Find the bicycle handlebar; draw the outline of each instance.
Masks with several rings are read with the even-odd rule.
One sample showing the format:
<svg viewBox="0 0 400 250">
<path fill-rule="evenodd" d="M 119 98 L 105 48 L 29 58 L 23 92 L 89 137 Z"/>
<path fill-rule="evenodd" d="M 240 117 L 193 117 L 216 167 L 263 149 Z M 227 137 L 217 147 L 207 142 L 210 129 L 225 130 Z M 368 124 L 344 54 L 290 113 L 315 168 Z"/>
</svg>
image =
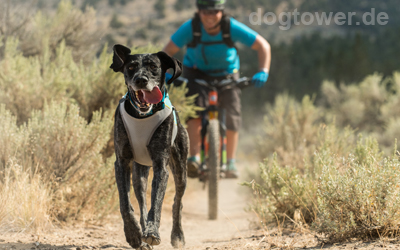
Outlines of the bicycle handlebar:
<svg viewBox="0 0 400 250">
<path fill-rule="evenodd" d="M 225 89 L 236 86 L 237 87 L 241 89 L 250 86 L 251 82 L 251 80 L 246 77 L 243 77 L 236 80 L 234 79 L 225 79 L 220 81 L 216 81 L 208 82 L 204 80 L 200 79 L 195 79 L 195 82 L 200 85 L 212 88 L 217 88 L 218 90 Z"/>
<path fill-rule="evenodd" d="M 231 88 L 235 86 L 241 89 L 243 89 L 251 85 L 251 81 L 252 80 L 247 77 L 242 77 L 236 80 L 234 79 L 226 79 L 219 81 L 215 80 L 215 81 L 208 82 L 202 79 L 194 79 L 194 81 L 198 84 L 209 88 L 213 88 L 219 90 Z M 188 79 L 181 77 L 177 77 L 179 78 L 175 79 L 182 83 L 184 82 L 188 82 Z"/>
</svg>

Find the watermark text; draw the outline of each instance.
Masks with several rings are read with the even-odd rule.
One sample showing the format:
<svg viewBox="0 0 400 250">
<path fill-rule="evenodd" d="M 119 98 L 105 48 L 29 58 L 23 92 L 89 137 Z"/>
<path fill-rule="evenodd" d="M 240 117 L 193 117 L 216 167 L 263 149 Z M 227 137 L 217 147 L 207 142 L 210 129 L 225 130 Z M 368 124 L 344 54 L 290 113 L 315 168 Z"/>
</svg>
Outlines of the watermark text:
<svg viewBox="0 0 400 250">
<path fill-rule="evenodd" d="M 249 16 L 249 22 L 253 25 L 260 25 L 264 24 L 269 25 L 274 25 L 278 22 L 280 30 L 289 30 L 294 25 L 298 26 L 299 25 L 330 25 L 333 23 L 340 26 L 343 25 L 386 25 L 389 21 L 389 15 L 385 12 L 376 13 L 375 7 L 369 11 L 362 14 L 361 19 L 357 18 L 358 21 L 353 22 L 353 18 L 358 16 L 356 12 L 335 12 L 337 13 L 329 12 L 305 12 L 301 13 L 296 9 L 291 12 L 282 12 L 278 15 L 272 12 L 267 12 L 263 14 L 261 8 L 257 8 L 257 12 L 252 12 Z"/>
</svg>

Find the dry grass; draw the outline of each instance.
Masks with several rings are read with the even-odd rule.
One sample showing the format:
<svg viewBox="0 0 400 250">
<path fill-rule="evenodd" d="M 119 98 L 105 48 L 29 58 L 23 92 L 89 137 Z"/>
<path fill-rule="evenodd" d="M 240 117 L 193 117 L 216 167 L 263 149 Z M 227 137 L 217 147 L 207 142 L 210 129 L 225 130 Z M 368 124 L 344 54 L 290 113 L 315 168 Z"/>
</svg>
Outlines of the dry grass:
<svg viewBox="0 0 400 250">
<path fill-rule="evenodd" d="M 14 231 L 18 232 L 27 231 L 32 231 L 37 232 L 43 230 L 47 230 L 53 226 L 51 213 L 52 199 L 51 189 L 49 187 L 49 183 L 43 181 L 42 176 L 38 173 L 27 170 L 10 159 L 5 168 L 1 172 L 0 193 L 0 231 Z"/>
</svg>

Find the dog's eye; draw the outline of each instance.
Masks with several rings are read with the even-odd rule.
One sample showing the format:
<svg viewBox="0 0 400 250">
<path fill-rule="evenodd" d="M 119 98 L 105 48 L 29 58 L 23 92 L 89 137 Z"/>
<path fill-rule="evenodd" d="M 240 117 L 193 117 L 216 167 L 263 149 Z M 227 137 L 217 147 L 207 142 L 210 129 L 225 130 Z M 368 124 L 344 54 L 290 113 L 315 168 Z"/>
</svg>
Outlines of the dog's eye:
<svg viewBox="0 0 400 250">
<path fill-rule="evenodd" d="M 150 69 L 153 70 L 157 69 L 157 66 L 155 65 L 150 65 Z"/>
<path fill-rule="evenodd" d="M 130 64 L 128 68 L 129 70 L 133 70 L 137 68 L 138 67 L 138 63 L 134 62 L 135 63 Z"/>
</svg>

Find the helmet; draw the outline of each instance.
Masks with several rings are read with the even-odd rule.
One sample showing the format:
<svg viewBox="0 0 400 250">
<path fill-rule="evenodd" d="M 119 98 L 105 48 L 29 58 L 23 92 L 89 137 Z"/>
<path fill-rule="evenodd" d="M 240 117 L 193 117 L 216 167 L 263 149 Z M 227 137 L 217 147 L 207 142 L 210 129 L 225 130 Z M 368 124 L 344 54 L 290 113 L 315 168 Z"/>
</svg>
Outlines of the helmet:
<svg viewBox="0 0 400 250">
<path fill-rule="evenodd" d="M 225 0 L 196 0 L 196 5 L 198 9 L 202 9 L 217 10 L 223 10 L 224 8 Z"/>
</svg>

